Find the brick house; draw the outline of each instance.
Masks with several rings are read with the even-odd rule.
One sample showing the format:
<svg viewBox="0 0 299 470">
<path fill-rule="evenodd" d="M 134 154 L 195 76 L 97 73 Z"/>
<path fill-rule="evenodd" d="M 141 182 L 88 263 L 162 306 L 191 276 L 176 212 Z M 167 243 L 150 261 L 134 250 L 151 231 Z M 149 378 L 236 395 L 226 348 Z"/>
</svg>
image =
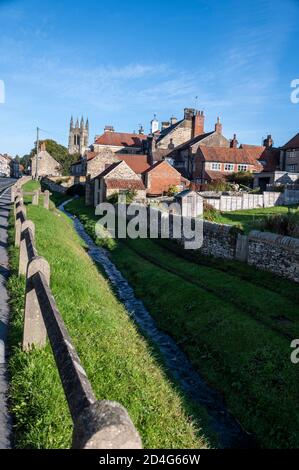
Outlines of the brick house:
<svg viewBox="0 0 299 470">
<path fill-rule="evenodd" d="M 94 206 L 106 200 L 110 196 L 115 193 L 123 193 L 129 190 L 136 191 L 136 197 L 139 199 L 144 199 L 146 195 L 145 187 L 141 178 L 123 161 L 115 162 L 107 168 L 101 173 L 94 178 L 92 182 L 94 190 Z"/>
<path fill-rule="evenodd" d="M 169 188 L 172 186 L 177 186 L 179 190 L 185 190 L 189 185 L 189 181 L 185 178 L 172 166 L 168 162 L 164 160 L 164 161 L 157 162 L 143 173 L 143 180 L 146 188 L 146 192 L 148 196 L 160 196 L 168 192 Z"/>
<path fill-rule="evenodd" d="M 38 178 L 48 176 L 61 176 L 61 167 L 59 163 L 45 150 L 45 145 L 46 144 L 42 143 L 40 152 L 38 154 Z M 36 155 L 31 160 L 31 174 L 34 179 L 36 176 Z"/>
<path fill-rule="evenodd" d="M 263 168 L 262 164 L 259 160 L 263 154 L 262 148 L 233 148 L 199 146 L 195 155 L 192 174 L 192 179 L 197 182 L 204 183 L 223 178 L 233 173 L 244 172 L 260 172 Z"/>
<path fill-rule="evenodd" d="M 91 150 L 97 153 L 104 148 L 108 148 L 114 153 L 137 154 L 143 152 L 145 143 L 147 139 L 147 135 L 144 135 L 142 130 L 138 133 L 131 133 L 115 132 L 113 126 L 106 126 L 102 135 L 96 137 L 94 142 L 91 146 Z"/>
</svg>

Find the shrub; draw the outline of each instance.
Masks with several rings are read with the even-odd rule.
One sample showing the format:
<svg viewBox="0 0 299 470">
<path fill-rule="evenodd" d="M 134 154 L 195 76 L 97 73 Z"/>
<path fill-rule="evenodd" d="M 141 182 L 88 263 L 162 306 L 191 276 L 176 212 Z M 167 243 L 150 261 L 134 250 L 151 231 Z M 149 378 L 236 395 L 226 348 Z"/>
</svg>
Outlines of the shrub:
<svg viewBox="0 0 299 470">
<path fill-rule="evenodd" d="M 178 193 L 179 192 L 179 188 L 177 186 L 173 185 L 169 186 L 167 193 L 167 196 L 172 197 Z"/>
<path fill-rule="evenodd" d="M 227 191 L 231 190 L 231 185 L 228 183 L 223 179 L 216 179 L 210 183 L 206 185 L 206 191 L 218 191 L 220 192 Z"/>
<path fill-rule="evenodd" d="M 129 204 L 133 202 L 137 195 L 137 191 L 135 190 L 127 190 L 122 194 L 124 194 L 126 199 L 126 203 Z M 119 193 L 116 192 L 112 194 L 106 200 L 112 204 L 116 204 L 118 203 Z"/>
<path fill-rule="evenodd" d="M 297 232 L 298 228 L 298 211 L 290 211 L 286 214 L 280 214 L 268 216 L 268 217 L 260 222 L 260 229 L 264 231 L 268 231 L 272 232 L 286 236 L 295 236 Z"/>
<path fill-rule="evenodd" d="M 253 187 L 253 182 L 254 178 L 252 174 L 249 172 L 243 172 L 245 171 L 241 172 L 233 173 L 232 174 L 228 176 L 228 181 L 248 187 Z"/>
<path fill-rule="evenodd" d="M 210 221 L 216 221 L 218 212 L 212 205 L 204 201 L 203 204 L 204 215 L 204 219 Z"/>
</svg>

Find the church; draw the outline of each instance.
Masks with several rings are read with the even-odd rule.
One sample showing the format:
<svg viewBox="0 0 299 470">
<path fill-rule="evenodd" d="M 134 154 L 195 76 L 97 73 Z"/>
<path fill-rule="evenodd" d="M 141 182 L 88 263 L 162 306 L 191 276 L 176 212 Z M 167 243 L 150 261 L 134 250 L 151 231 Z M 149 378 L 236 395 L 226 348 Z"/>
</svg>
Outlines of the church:
<svg viewBox="0 0 299 470">
<path fill-rule="evenodd" d="M 85 124 L 82 116 L 80 124 L 79 126 L 79 121 L 77 118 L 75 126 L 74 125 L 73 117 L 71 117 L 69 134 L 69 138 L 68 149 L 69 153 L 73 155 L 76 154 L 83 155 L 89 148 L 89 123 L 88 117 Z"/>
</svg>

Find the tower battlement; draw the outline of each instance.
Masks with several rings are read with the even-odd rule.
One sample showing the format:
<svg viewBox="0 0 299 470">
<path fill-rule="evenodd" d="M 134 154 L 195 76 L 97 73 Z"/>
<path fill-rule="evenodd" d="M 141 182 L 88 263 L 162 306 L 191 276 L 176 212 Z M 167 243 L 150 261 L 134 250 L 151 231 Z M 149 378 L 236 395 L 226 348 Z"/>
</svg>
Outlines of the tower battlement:
<svg viewBox="0 0 299 470">
<path fill-rule="evenodd" d="M 89 144 L 89 122 L 87 117 L 85 124 L 82 116 L 81 120 L 79 125 L 79 121 L 78 117 L 74 126 L 74 122 L 73 117 L 71 117 L 70 124 L 69 137 L 68 150 L 70 154 L 78 154 L 83 155 L 88 148 Z"/>
</svg>

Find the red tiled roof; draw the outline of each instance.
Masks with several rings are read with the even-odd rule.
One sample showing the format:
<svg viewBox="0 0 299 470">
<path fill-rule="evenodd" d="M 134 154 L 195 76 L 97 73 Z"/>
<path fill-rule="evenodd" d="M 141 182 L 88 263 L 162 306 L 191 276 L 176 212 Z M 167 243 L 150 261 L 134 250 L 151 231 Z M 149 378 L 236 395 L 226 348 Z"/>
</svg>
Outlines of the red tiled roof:
<svg viewBox="0 0 299 470">
<path fill-rule="evenodd" d="M 139 134 L 124 133 L 114 132 L 105 132 L 95 140 L 95 144 L 110 146 L 129 147 L 141 147 L 143 141 L 147 139 L 147 135 Z"/>
<path fill-rule="evenodd" d="M 140 174 L 147 170 L 150 166 L 148 162 L 148 157 L 147 155 L 135 154 L 115 154 L 115 156 L 126 163 L 136 174 Z"/>
<path fill-rule="evenodd" d="M 164 165 L 168 165 L 169 169 L 172 169 L 173 171 L 174 172 L 179 173 L 174 167 L 169 164 L 166 160 L 156 162 L 154 165 L 151 166 L 146 170 L 142 173 L 144 174 L 148 173 L 154 170 L 158 167 L 164 164 Z"/>
<path fill-rule="evenodd" d="M 110 178 L 105 180 L 106 187 L 109 189 L 118 189 L 139 190 L 144 190 L 145 188 L 143 183 L 141 179 L 135 179 L 137 180 L 129 179 L 118 179 Z"/>
<path fill-rule="evenodd" d="M 257 148 L 250 148 L 243 149 L 237 148 L 215 147 L 199 146 L 199 150 L 201 153 L 205 161 L 238 164 L 245 164 L 252 165 L 256 167 L 260 167 L 258 160 L 261 156 L 261 150 Z"/>
<path fill-rule="evenodd" d="M 289 141 L 285 144 L 282 148 L 286 150 L 289 149 L 298 149 L 299 147 L 299 133 L 298 133 Z"/>
</svg>

